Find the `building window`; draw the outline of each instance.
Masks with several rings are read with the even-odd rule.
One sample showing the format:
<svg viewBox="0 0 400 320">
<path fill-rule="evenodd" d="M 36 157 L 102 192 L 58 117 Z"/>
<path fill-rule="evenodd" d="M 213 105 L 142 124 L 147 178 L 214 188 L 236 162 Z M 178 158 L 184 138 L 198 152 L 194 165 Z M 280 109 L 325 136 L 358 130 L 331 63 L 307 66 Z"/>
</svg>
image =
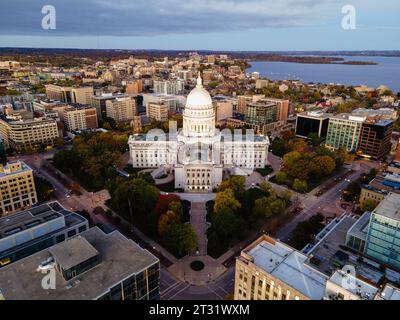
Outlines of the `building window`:
<svg viewBox="0 0 400 320">
<path fill-rule="evenodd" d="M 56 236 L 56 243 L 59 243 L 65 240 L 65 235 L 63 234 Z"/>
<path fill-rule="evenodd" d="M 68 230 L 67 236 L 70 237 L 77 235 L 76 234 L 76 229 L 74 229 L 69 231 Z"/>
</svg>

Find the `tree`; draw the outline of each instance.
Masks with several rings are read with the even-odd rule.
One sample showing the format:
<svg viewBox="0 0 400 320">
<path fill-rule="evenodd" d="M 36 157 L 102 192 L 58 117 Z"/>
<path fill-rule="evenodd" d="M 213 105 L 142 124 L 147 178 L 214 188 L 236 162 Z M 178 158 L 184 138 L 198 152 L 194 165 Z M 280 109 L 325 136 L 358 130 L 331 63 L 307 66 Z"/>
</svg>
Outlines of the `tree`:
<svg viewBox="0 0 400 320">
<path fill-rule="evenodd" d="M 364 211 L 372 212 L 377 206 L 378 204 L 375 200 L 371 199 L 365 199 L 361 205 L 361 209 Z"/>
<path fill-rule="evenodd" d="M 313 237 L 324 227 L 323 223 L 324 218 L 322 214 L 318 213 L 317 215 L 311 217 L 309 220 L 299 223 L 294 231 L 289 243 L 290 245 L 299 250 L 303 248 L 312 241 Z"/>
<path fill-rule="evenodd" d="M 260 183 L 260 189 L 265 193 L 268 195 L 273 191 L 273 188 L 271 184 L 267 182 L 264 181 Z"/>
<path fill-rule="evenodd" d="M 301 153 L 297 151 L 293 151 L 284 155 L 283 159 L 283 163 L 286 168 L 289 168 L 294 165 L 297 161 L 301 159 L 302 157 Z"/>
<path fill-rule="evenodd" d="M 227 180 L 222 181 L 218 189 L 218 192 L 223 191 L 227 189 L 231 189 L 234 193 L 236 198 L 240 199 L 242 198 L 245 191 L 245 177 L 243 176 L 238 176 L 236 175 L 231 177 Z"/>
<path fill-rule="evenodd" d="M 275 181 L 279 184 L 286 184 L 288 178 L 287 177 L 287 173 L 284 171 L 280 171 L 276 174 L 275 179 Z"/>
<path fill-rule="evenodd" d="M 35 175 L 34 180 L 38 201 L 39 203 L 51 200 L 53 198 L 54 192 L 54 188 L 48 181 L 36 176 Z"/>
<path fill-rule="evenodd" d="M 63 147 L 64 145 L 65 144 L 63 139 L 58 137 L 54 139 L 54 143 L 53 141 L 55 147 Z"/>
<path fill-rule="evenodd" d="M 322 141 L 323 140 L 319 137 L 318 133 L 313 132 L 308 135 L 308 139 L 309 139 L 311 144 L 314 146 L 319 146 Z"/>
<path fill-rule="evenodd" d="M 234 191 L 231 189 L 227 189 L 225 190 L 217 193 L 216 196 L 214 207 L 214 212 L 218 214 L 224 208 L 228 208 L 234 211 L 240 208 L 241 206 L 240 202 L 235 198 Z"/>
<path fill-rule="evenodd" d="M 211 224 L 214 232 L 217 233 L 220 238 L 226 238 L 230 242 L 233 238 L 237 237 L 241 234 L 243 227 L 243 221 L 237 216 L 235 214 L 230 208 L 223 208 L 219 213 L 212 216 Z"/>
<path fill-rule="evenodd" d="M 295 132 L 292 130 L 281 131 L 281 135 L 283 139 L 283 140 L 288 141 L 294 138 L 295 136 Z"/>
<path fill-rule="evenodd" d="M 164 235 L 164 243 L 167 249 L 178 257 L 182 257 L 183 255 L 188 253 L 196 249 L 197 245 L 197 236 L 190 224 L 172 223 L 166 229 Z"/>
<path fill-rule="evenodd" d="M 286 205 L 285 201 L 283 199 L 279 199 L 279 198 L 271 202 L 269 206 L 272 213 L 274 215 L 282 214 L 284 212 Z"/>
<path fill-rule="evenodd" d="M 179 221 L 179 219 L 177 215 L 174 211 L 170 210 L 165 213 L 166 214 L 161 215 L 158 224 L 158 233 L 160 236 L 164 236 L 166 228 L 173 223 L 178 223 Z"/>
<path fill-rule="evenodd" d="M 168 207 L 168 210 L 174 212 L 180 221 L 183 217 L 183 209 L 182 205 L 180 201 L 174 201 L 170 203 Z"/>
<path fill-rule="evenodd" d="M 279 190 L 277 196 L 281 199 L 285 201 L 285 203 L 289 203 L 290 202 L 292 197 L 292 193 L 288 190 L 281 190 L 280 192 Z"/>
<path fill-rule="evenodd" d="M 255 203 L 253 210 L 253 214 L 252 215 L 255 220 L 261 219 L 264 218 L 269 218 L 273 213 L 270 207 L 270 205 L 268 197 L 263 197 L 261 198 L 256 200 Z"/>
<path fill-rule="evenodd" d="M 300 159 L 294 163 L 289 167 L 287 169 L 288 175 L 293 178 L 297 178 L 301 180 L 307 180 L 309 176 L 309 169 L 310 171 L 309 165 L 309 161 L 305 159 Z"/>
<path fill-rule="evenodd" d="M 305 153 L 309 151 L 310 149 L 307 143 L 304 139 L 297 138 L 290 141 L 289 140 L 288 146 L 289 150 L 294 151 L 300 152 L 301 153 Z"/>
<path fill-rule="evenodd" d="M 179 202 L 180 200 L 179 196 L 178 196 L 174 194 L 161 194 L 158 199 L 155 207 L 155 211 L 160 215 L 164 214 L 169 208 L 170 204 L 174 202 Z"/>
<path fill-rule="evenodd" d="M 317 178 L 319 178 L 323 176 L 328 176 L 332 174 L 336 167 L 336 164 L 334 160 L 329 156 L 316 156 L 310 161 L 309 166 L 309 171 L 311 175 Z"/>
<path fill-rule="evenodd" d="M 272 142 L 271 147 L 272 153 L 277 156 L 282 157 L 283 157 L 286 152 L 286 141 L 278 137 L 276 137 Z"/>
<path fill-rule="evenodd" d="M 306 181 L 304 180 L 295 179 L 293 183 L 292 188 L 296 191 L 303 193 L 307 192 L 308 190 L 308 185 Z"/>
</svg>

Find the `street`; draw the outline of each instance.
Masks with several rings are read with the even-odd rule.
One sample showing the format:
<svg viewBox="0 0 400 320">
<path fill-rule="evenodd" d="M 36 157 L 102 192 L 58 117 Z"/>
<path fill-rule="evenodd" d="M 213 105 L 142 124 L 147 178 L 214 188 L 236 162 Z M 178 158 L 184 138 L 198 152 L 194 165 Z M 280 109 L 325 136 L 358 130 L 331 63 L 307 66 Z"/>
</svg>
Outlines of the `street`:
<svg viewBox="0 0 400 320">
<path fill-rule="evenodd" d="M 358 161 L 351 169 L 355 171 L 345 179 L 339 181 L 319 196 L 315 195 L 321 190 L 332 184 L 332 178 L 311 192 L 305 195 L 295 193 L 298 204 L 302 209 L 294 218 L 285 225 L 274 236 L 284 242 L 289 241 L 293 231 L 299 223 L 308 219 L 312 216 L 320 212 L 327 217 L 340 216 L 345 210 L 340 207 L 341 197 L 341 191 L 346 188 L 349 183 L 357 179 L 363 174 L 367 173 L 371 168 L 376 167 L 376 163 L 368 161 Z M 87 210 L 92 218 L 94 224 L 99 223 L 104 227 L 105 232 L 111 232 L 117 228 L 102 214 L 96 215 L 92 212 L 95 207 L 104 205 L 104 200 L 100 196 L 83 190 L 81 195 L 69 194 L 69 187 L 60 181 L 60 173 L 58 173 L 46 165 L 46 160 L 53 157 L 55 150 L 53 150 L 42 154 L 26 155 L 19 156 L 14 158 L 26 162 L 34 171 L 38 176 L 43 178 L 50 182 L 55 188 L 55 198 L 66 208 L 74 211 Z M 166 268 L 167 266 L 161 264 L 160 277 L 160 289 L 161 299 L 166 300 L 200 300 L 204 299 L 219 300 L 225 299 L 228 295 L 233 293 L 234 287 L 234 277 L 235 269 L 234 265 L 229 267 L 225 273 L 216 280 L 201 286 L 192 285 L 186 282 L 177 280 Z M 188 194 L 184 197 L 192 201 L 197 200 L 207 201 L 215 197 L 215 194 L 200 195 L 199 196 Z M 248 178 L 247 184 L 252 185 L 259 180 L 261 176 L 257 173 Z M 274 188 L 286 190 L 285 186 L 278 186 L 273 184 Z M 273 162 L 275 169 L 278 169 L 279 160 Z M 10 161 L 15 160 L 11 156 Z"/>
</svg>

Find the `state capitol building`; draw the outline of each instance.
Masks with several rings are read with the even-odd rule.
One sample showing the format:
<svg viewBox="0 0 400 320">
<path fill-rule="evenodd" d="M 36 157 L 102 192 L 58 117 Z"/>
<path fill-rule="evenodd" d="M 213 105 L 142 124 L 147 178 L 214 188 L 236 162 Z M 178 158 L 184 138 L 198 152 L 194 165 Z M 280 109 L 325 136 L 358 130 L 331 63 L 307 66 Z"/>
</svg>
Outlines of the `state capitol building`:
<svg viewBox="0 0 400 320">
<path fill-rule="evenodd" d="M 246 135 L 233 133 L 228 129 L 221 131 L 215 127 L 215 112 L 210 94 L 204 88 L 199 74 L 196 87 L 188 95 L 183 115 L 183 128 L 178 130 L 170 130 L 168 135 L 158 129 L 150 131 L 147 135 L 139 134 L 131 135 L 129 141 L 131 165 L 135 168 L 162 168 L 165 173 L 173 173 L 175 177 L 175 189 L 182 189 L 186 192 L 211 192 L 220 185 L 222 179 L 231 175 L 247 175 L 257 168 L 264 168 L 268 163 L 268 154 L 269 140 L 267 136 L 256 135 L 247 133 Z"/>
</svg>

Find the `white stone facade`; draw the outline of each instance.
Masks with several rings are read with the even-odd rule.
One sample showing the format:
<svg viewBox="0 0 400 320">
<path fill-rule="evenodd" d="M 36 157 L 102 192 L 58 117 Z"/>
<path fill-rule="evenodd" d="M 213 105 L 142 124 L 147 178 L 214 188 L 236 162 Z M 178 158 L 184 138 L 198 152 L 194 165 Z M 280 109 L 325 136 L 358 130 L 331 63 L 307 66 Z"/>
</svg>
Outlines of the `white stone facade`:
<svg viewBox="0 0 400 320">
<path fill-rule="evenodd" d="M 160 130 L 153 130 L 146 135 L 132 135 L 129 139 L 131 162 L 134 168 L 155 168 L 164 167 L 165 172 L 173 172 L 175 176 L 175 188 L 182 189 L 186 192 L 210 192 L 219 186 L 225 174 L 237 174 L 238 170 L 242 174 L 248 174 L 256 168 L 264 168 L 268 164 L 268 155 L 269 139 L 265 136 L 247 134 L 243 136 L 241 130 L 233 134 L 228 130 L 220 131 L 215 128 L 215 113 L 210 95 L 203 87 L 200 76 L 195 87 L 188 96 L 183 116 L 183 128 L 178 130 L 170 127 L 170 132 L 166 134 Z"/>
</svg>

